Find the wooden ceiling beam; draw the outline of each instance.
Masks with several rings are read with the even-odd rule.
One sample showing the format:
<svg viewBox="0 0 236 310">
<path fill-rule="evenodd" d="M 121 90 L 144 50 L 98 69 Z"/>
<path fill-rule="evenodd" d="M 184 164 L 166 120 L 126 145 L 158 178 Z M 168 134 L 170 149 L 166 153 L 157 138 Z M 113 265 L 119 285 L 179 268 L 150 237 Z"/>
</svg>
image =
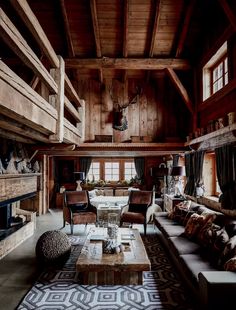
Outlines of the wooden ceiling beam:
<svg viewBox="0 0 236 310">
<path fill-rule="evenodd" d="M 98 22 L 97 11 L 96 4 L 96 0 L 90 0 L 90 6 L 92 21 L 94 35 L 96 48 L 96 55 L 99 59 L 102 55 L 101 49 L 100 34 Z M 102 84 L 103 82 L 103 77 L 102 68 L 99 68 L 99 79 Z"/>
<path fill-rule="evenodd" d="M 158 27 L 160 16 L 160 0 L 156 0 L 155 11 L 155 17 L 153 26 L 151 42 L 150 46 L 149 57 L 153 57 L 155 44 L 156 40 L 157 33 Z"/>
<path fill-rule="evenodd" d="M 183 50 L 184 44 L 186 38 L 193 12 L 196 2 L 196 0 L 191 0 L 193 1 L 189 1 L 185 16 L 183 18 L 184 21 L 183 22 L 181 25 L 181 29 L 179 39 L 177 45 L 175 56 L 179 58 Z"/>
<path fill-rule="evenodd" d="M 234 29 L 235 32 L 236 30 L 236 17 L 234 13 L 231 9 L 226 0 L 218 0 L 225 13 L 227 17 Z"/>
<path fill-rule="evenodd" d="M 166 68 L 169 68 L 177 70 L 187 70 L 191 69 L 189 61 L 184 59 L 166 58 L 114 58 L 102 57 L 104 58 L 78 59 L 80 58 L 70 59 L 65 59 L 65 65 L 67 69 L 71 68 L 72 69 L 95 69 L 106 68 L 115 69 L 149 70 L 162 70 Z"/>
<path fill-rule="evenodd" d="M 100 36 L 98 21 L 97 15 L 96 0 L 90 0 L 90 6 L 92 21 L 93 28 L 95 41 L 96 47 L 96 54 L 99 59 L 102 55 L 101 51 Z"/>
<path fill-rule="evenodd" d="M 58 68 L 59 66 L 59 61 L 57 56 L 53 48 L 46 35 L 38 21 L 36 17 L 32 11 L 26 0 L 11 0 L 11 3 L 29 30 L 33 35 L 36 41 L 39 45 L 42 50 L 49 60 L 53 68 Z"/>
<path fill-rule="evenodd" d="M 186 106 L 191 113 L 192 114 L 194 113 L 193 106 L 193 105 L 189 97 L 185 87 L 183 85 L 176 74 L 173 69 L 169 68 L 166 69 L 166 70 L 176 89 L 179 93 L 183 99 Z"/>
<path fill-rule="evenodd" d="M 69 57 L 75 57 L 75 55 L 73 43 L 72 41 L 68 18 L 65 4 L 65 0 L 60 0 L 61 14 L 62 12 L 63 21 L 65 32 L 67 44 L 68 53 Z"/>
<path fill-rule="evenodd" d="M 129 31 L 128 26 L 129 10 L 129 0 L 124 0 L 124 15 L 123 32 L 123 57 L 128 57 L 128 33 Z"/>
</svg>

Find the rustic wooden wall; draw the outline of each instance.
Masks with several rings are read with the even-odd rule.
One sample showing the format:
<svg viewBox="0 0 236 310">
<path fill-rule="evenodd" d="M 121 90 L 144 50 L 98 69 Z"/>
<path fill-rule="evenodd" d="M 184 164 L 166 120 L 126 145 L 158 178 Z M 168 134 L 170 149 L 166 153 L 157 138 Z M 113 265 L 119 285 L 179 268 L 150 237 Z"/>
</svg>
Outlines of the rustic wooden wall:
<svg viewBox="0 0 236 310">
<path fill-rule="evenodd" d="M 78 84 L 78 91 L 80 95 L 85 101 L 86 108 L 85 135 L 85 141 L 94 141 L 96 135 L 113 135 L 113 142 L 119 142 L 130 141 L 131 136 L 149 136 L 153 142 L 169 142 L 169 138 L 183 139 L 187 135 L 188 131 L 190 115 L 181 99 L 170 84 L 170 81 L 162 77 L 161 78 L 153 79 L 147 83 L 139 79 L 128 79 L 124 84 L 115 79 L 109 80 L 105 78 L 105 85 L 101 85 L 101 83 L 95 80 L 81 81 Z M 114 103 L 109 93 L 109 89 L 112 84 L 114 97 L 122 99 L 127 102 L 129 95 L 130 99 L 139 85 L 142 89 L 142 94 L 136 104 L 132 104 L 123 111 L 128 121 L 128 129 L 124 131 L 119 131 L 112 128 L 113 115 L 112 114 Z"/>
</svg>

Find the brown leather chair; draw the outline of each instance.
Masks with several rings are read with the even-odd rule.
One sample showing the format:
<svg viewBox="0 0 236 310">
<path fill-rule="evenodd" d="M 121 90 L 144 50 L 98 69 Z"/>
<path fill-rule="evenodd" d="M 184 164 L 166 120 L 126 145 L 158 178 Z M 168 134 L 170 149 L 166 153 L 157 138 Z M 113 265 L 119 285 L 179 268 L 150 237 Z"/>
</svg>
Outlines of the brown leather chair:
<svg viewBox="0 0 236 310">
<path fill-rule="evenodd" d="M 135 223 L 144 225 L 144 233 L 146 236 L 147 216 L 147 212 L 148 208 L 152 205 L 152 195 L 153 195 L 152 191 L 131 191 L 129 197 L 128 205 L 124 207 L 121 214 L 120 225 L 121 227 L 124 222 L 126 222 L 131 224 Z"/>
<path fill-rule="evenodd" d="M 97 212 L 96 208 L 91 205 L 89 199 L 88 191 L 84 190 L 80 191 L 65 191 L 64 193 L 63 216 L 64 224 L 63 228 L 67 222 L 71 225 L 71 234 L 73 234 L 73 225 L 80 224 L 84 224 L 86 225 L 90 223 L 96 223 L 97 217 Z"/>
</svg>

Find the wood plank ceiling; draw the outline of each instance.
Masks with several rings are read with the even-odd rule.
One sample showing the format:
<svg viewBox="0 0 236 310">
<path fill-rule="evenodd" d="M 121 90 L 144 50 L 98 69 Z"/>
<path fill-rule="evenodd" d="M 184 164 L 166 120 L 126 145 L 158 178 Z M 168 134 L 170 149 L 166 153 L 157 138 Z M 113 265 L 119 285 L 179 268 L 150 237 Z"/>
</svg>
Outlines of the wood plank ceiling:
<svg viewBox="0 0 236 310">
<path fill-rule="evenodd" d="M 201 52 L 201 42 L 204 38 L 204 32 L 209 21 L 217 19 L 219 15 L 229 19 L 229 12 L 226 0 L 86 0 L 27 0 L 28 4 L 36 16 L 54 49 L 57 55 L 62 56 L 65 60 L 66 73 L 72 80 L 95 79 L 102 82 L 107 78 L 118 78 L 122 80 L 132 77 L 142 78 L 146 83 L 151 78 L 168 76 L 179 91 L 189 111 L 193 114 L 193 105 L 190 101 L 187 93 L 178 76 L 180 71 L 189 72 L 198 61 Z M 0 4 L 15 23 L 19 30 L 30 43 L 32 48 L 43 61 L 43 52 L 38 48 L 36 43 L 37 39 L 33 37 L 16 12 L 19 8 L 17 4 L 18 0 L 0 0 Z M 19 73 L 23 72 L 22 63 L 4 44 L 0 51 L 0 56 L 11 68 L 16 68 Z M 32 81 L 33 76 L 27 76 L 27 70 L 24 78 Z M 231 6 L 235 7 L 232 0 L 228 0 Z"/>
<path fill-rule="evenodd" d="M 29 5 L 37 17 L 57 54 L 66 59 L 66 68 L 69 75 L 71 71 L 78 78 L 94 78 L 102 81 L 107 77 L 125 78 L 129 76 L 138 76 L 149 79 L 150 74 L 154 75 L 166 68 L 170 70 L 189 70 L 197 56 L 198 44 L 205 26 L 205 21 L 213 7 L 219 5 L 218 1 L 206 0 L 99 0 L 28 0 Z M 7 4 L 2 0 L 3 6 L 9 6 L 10 13 L 14 15 L 13 7 L 17 1 L 11 1 Z M 22 25 L 19 20 L 18 26 Z"/>
</svg>

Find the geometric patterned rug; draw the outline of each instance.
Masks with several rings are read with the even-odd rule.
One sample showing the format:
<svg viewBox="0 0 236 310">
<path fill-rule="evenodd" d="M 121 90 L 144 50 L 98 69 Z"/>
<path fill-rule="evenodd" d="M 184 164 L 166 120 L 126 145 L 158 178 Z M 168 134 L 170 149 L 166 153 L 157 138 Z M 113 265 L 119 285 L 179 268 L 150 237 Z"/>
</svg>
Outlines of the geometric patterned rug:
<svg viewBox="0 0 236 310">
<path fill-rule="evenodd" d="M 161 244 L 156 233 L 142 236 L 151 264 L 151 271 L 144 272 L 144 285 L 128 285 L 124 286 L 118 285 L 111 286 L 83 285 L 76 283 L 75 263 L 83 245 L 84 239 L 76 236 L 71 236 L 72 250 L 70 257 L 61 270 L 56 270 L 51 268 L 43 272 L 35 284 L 26 295 L 16 310 L 44 309 L 65 310 L 119 310 L 158 310 L 167 309 L 190 310 L 194 309 L 188 294 L 183 285 L 180 278 L 174 269 Z"/>
</svg>

